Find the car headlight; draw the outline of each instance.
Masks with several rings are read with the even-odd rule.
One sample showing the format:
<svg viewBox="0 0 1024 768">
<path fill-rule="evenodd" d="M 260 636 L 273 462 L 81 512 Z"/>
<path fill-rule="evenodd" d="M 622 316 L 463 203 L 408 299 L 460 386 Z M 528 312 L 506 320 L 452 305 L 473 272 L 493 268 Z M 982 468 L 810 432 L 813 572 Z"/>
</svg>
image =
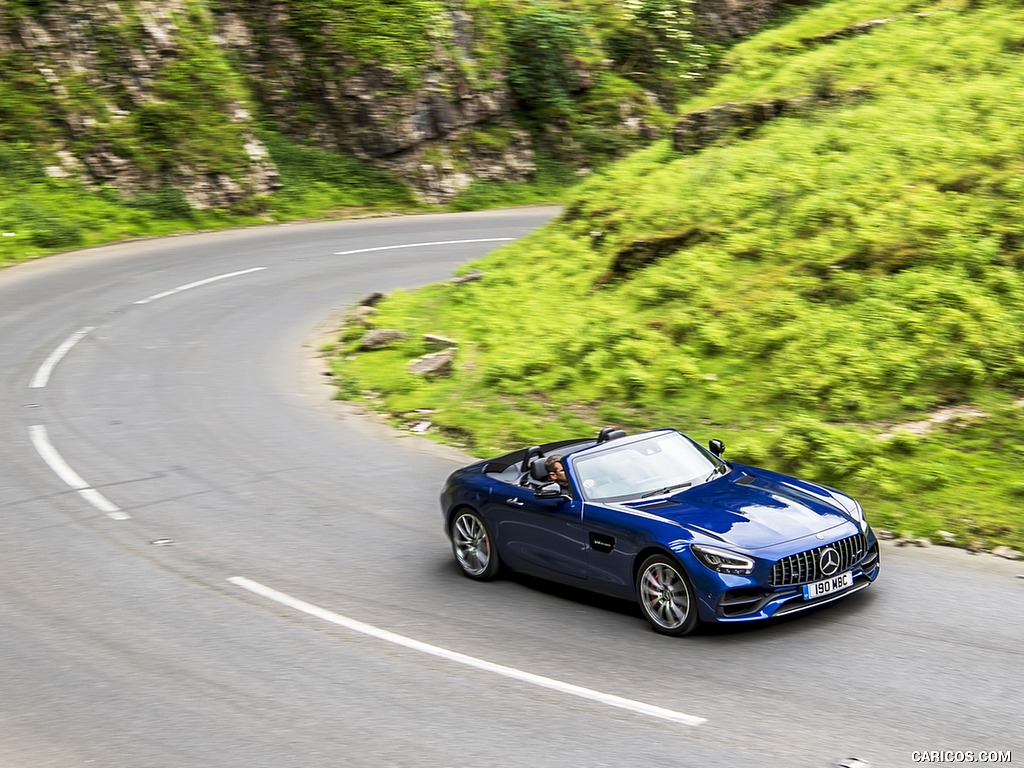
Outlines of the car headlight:
<svg viewBox="0 0 1024 768">
<path fill-rule="evenodd" d="M 735 574 L 746 574 L 752 572 L 754 567 L 754 561 L 746 556 L 715 547 L 695 544 L 691 546 L 691 550 L 701 563 L 712 570 L 720 573 Z"/>
</svg>

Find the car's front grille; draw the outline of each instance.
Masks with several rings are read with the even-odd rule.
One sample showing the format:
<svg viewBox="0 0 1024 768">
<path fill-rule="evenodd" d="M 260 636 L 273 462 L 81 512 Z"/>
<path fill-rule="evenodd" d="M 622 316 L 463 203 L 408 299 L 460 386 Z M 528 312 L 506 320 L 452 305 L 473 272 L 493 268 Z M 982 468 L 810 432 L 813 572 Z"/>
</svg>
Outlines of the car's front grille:
<svg viewBox="0 0 1024 768">
<path fill-rule="evenodd" d="M 805 583 L 820 580 L 827 577 L 821 570 L 822 553 L 830 547 L 838 553 L 839 567 L 828 576 L 848 570 L 862 558 L 865 552 L 866 540 L 861 533 L 839 541 L 789 556 L 778 561 L 773 565 L 769 580 L 770 586 L 785 586 Z"/>
</svg>

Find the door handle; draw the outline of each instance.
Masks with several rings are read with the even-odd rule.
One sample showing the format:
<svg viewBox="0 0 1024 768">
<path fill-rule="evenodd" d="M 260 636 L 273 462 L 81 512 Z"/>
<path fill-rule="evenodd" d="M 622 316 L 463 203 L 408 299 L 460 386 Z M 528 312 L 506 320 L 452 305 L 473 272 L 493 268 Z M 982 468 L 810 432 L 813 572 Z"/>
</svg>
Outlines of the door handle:
<svg viewBox="0 0 1024 768">
<path fill-rule="evenodd" d="M 516 497 L 507 499 L 506 503 L 516 506 L 523 506 L 524 502 L 520 500 Z"/>
</svg>

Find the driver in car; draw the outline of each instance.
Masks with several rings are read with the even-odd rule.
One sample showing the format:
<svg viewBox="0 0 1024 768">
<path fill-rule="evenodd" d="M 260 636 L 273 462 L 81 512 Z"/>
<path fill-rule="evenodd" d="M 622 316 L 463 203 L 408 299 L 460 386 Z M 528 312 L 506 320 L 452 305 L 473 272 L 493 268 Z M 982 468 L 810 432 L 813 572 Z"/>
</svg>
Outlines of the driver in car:
<svg viewBox="0 0 1024 768">
<path fill-rule="evenodd" d="M 567 493 L 571 493 L 570 486 L 565 473 L 561 454 L 553 454 L 545 459 L 545 467 L 548 472 L 549 479 L 554 482 L 557 482 L 563 491 Z"/>
</svg>

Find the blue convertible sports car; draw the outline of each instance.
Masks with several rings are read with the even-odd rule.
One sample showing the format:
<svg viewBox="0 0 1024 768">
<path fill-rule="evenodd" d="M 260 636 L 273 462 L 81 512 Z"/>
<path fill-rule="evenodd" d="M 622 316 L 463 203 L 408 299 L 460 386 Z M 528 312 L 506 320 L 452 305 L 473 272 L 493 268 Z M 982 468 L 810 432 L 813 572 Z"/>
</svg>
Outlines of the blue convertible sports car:
<svg viewBox="0 0 1024 768">
<path fill-rule="evenodd" d="M 837 491 L 771 471 L 722 461 L 723 443 L 713 439 L 709 450 L 676 430 L 664 429 L 632 435 L 608 427 L 594 439 L 569 440 L 523 449 L 461 468 L 449 477 L 441 497 L 445 529 L 464 574 L 480 581 L 493 579 L 502 567 L 637 602 L 656 632 L 676 636 L 688 634 L 701 622 L 745 622 L 776 617 L 817 606 L 857 592 L 875 580 L 879 571 L 879 545 L 857 501 Z"/>
</svg>

